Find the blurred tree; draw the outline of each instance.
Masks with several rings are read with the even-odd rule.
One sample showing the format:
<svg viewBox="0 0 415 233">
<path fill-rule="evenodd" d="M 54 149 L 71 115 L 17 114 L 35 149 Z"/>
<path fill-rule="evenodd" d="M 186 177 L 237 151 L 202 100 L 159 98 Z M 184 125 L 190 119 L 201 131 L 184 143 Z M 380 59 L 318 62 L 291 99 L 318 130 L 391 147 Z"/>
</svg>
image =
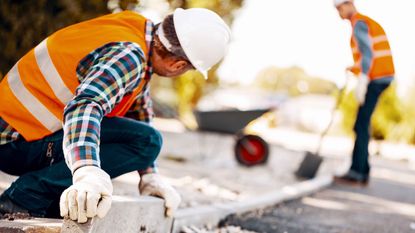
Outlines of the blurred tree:
<svg viewBox="0 0 415 233">
<path fill-rule="evenodd" d="M 415 114 L 415 92 L 413 91 L 409 91 L 409 93 L 406 99 L 406 105 L 409 106 L 409 110 L 405 112 L 407 113 L 406 114 L 405 119 L 406 117 L 407 121 L 411 122 L 413 126 L 412 129 L 412 135 L 410 141 L 410 143 L 415 144 L 415 122 L 414 118 Z M 415 84 L 411 85 L 408 90 L 415 90 Z"/>
<path fill-rule="evenodd" d="M 255 80 L 255 85 L 262 89 L 270 91 L 282 92 L 287 94 L 291 96 L 297 96 L 302 94 L 306 94 L 310 93 L 315 94 L 331 94 L 336 89 L 336 85 L 332 82 L 315 77 L 309 76 L 302 68 L 294 67 L 285 68 L 269 67 L 261 71 L 257 76 Z"/>
<path fill-rule="evenodd" d="M 0 5 L 0 55 L 1 59 L 0 68 L 0 74 L 6 74 L 18 59 L 49 35 L 55 31 L 68 25 L 109 13 L 106 0 L 90 0 L 86 1 L 80 0 L 4 0 Z"/>
<path fill-rule="evenodd" d="M 222 17 L 229 24 L 231 24 L 234 18 L 233 12 L 238 9 L 242 6 L 243 0 L 167 0 L 170 4 L 173 9 L 178 7 L 186 9 L 187 8 L 192 8 L 196 7 L 201 8 L 206 8 L 214 11 Z"/>
<path fill-rule="evenodd" d="M 392 85 L 384 92 L 380 98 L 376 109 L 372 117 L 372 121 L 371 134 L 374 139 L 408 143 L 415 143 L 415 121 L 413 120 L 415 115 L 415 107 L 414 102 L 415 98 L 415 94 L 411 93 L 411 95 L 403 100 L 398 97 L 396 93 L 396 83 L 392 83 Z M 346 92 L 340 107 L 343 114 L 343 126 L 345 131 L 349 134 L 353 134 L 353 128 L 357 112 L 358 105 L 353 92 Z"/>
<path fill-rule="evenodd" d="M 339 108 L 342 114 L 342 120 L 343 130 L 344 130 L 346 134 L 352 135 L 353 133 L 353 127 L 356 119 L 358 106 L 358 103 L 355 98 L 354 92 L 351 91 L 347 89 L 344 93 L 339 93 L 343 95 L 342 97 L 342 101 L 340 104 Z M 379 137 L 381 136 L 376 136 Z"/>
<path fill-rule="evenodd" d="M 403 121 L 404 106 L 403 102 L 399 100 L 396 94 L 396 86 L 394 82 L 382 95 L 379 100 L 377 108 L 376 108 L 372 118 L 372 122 L 371 133 L 375 139 L 392 139 L 395 137 L 391 137 L 392 132 L 394 128 L 400 125 Z M 400 138 L 394 138 L 398 140 Z"/>
</svg>

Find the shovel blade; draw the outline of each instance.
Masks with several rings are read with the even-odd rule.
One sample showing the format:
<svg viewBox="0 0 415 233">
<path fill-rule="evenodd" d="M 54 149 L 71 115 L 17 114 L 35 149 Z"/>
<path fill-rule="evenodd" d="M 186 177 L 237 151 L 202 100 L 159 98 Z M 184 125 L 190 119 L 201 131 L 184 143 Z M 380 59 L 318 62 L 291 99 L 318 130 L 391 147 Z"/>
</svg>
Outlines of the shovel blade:
<svg viewBox="0 0 415 233">
<path fill-rule="evenodd" d="M 322 162 L 322 157 L 316 154 L 310 153 L 312 152 L 307 152 L 297 171 L 295 173 L 296 176 L 301 179 L 310 179 L 314 178 Z"/>
</svg>

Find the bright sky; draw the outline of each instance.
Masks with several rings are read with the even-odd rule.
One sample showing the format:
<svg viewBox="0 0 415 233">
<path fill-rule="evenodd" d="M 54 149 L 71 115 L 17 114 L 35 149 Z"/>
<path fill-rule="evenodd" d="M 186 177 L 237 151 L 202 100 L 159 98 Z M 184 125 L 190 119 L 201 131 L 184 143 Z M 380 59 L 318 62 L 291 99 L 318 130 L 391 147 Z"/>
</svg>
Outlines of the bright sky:
<svg viewBox="0 0 415 233">
<path fill-rule="evenodd" d="M 295 65 L 304 68 L 310 74 L 334 81 L 339 85 L 343 83 L 345 78 L 344 71 L 346 67 L 352 64 L 352 57 L 349 45 L 351 29 L 349 22 L 341 20 L 333 6 L 332 0 L 245 0 L 245 5 L 237 14 L 232 28 L 233 40 L 228 54 L 219 70 L 219 76 L 225 81 L 235 81 L 239 79 L 241 83 L 247 84 L 252 81 L 260 70 L 271 65 L 286 67 Z M 399 86 L 405 86 L 415 79 L 415 13 L 415 0 L 354 0 L 360 12 L 373 18 L 383 26 L 390 40 L 396 68 Z"/>
</svg>

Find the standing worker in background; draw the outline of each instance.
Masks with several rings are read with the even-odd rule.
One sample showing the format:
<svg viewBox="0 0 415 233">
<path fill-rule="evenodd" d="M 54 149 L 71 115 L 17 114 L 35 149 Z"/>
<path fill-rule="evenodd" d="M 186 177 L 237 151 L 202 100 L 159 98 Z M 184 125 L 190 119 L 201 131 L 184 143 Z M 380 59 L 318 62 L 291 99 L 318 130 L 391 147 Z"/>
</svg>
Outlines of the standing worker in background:
<svg viewBox="0 0 415 233">
<path fill-rule="evenodd" d="M 390 84 L 393 80 L 395 74 L 393 60 L 389 43 L 386 35 L 382 27 L 376 22 L 370 18 L 359 13 L 356 9 L 353 0 L 334 0 L 334 4 L 338 11 L 341 18 L 350 21 L 353 29 L 351 43 L 355 65 L 347 69 L 358 77 L 358 81 L 355 93 L 360 106 L 358 112 L 354 128 L 356 134 L 356 138 L 353 153 L 352 164 L 349 171 L 343 176 L 334 178 L 337 183 L 343 183 L 359 185 L 367 185 L 369 180 L 370 167 L 368 159 L 369 155 L 368 148 L 370 133 L 369 135 L 370 121 L 380 95 Z"/>
<path fill-rule="evenodd" d="M 153 71 L 160 76 L 173 77 L 195 68 L 204 74 L 224 56 L 230 37 L 230 30 L 218 15 L 206 9 L 195 8 L 186 10 L 178 9 L 154 27 L 151 21 L 134 12 L 128 11 L 103 16 L 64 28 L 51 35 L 20 59 L 8 73 L 0 84 L 0 170 L 19 177 L 0 197 L 0 215 L 19 212 L 42 217 L 55 217 L 60 215 L 82 223 L 95 216 L 104 217 L 110 208 L 113 189 L 110 179 L 132 171 L 138 171 L 141 177 L 139 188 L 140 194 L 158 196 L 165 199 L 166 215 L 171 216 L 180 203 L 180 197 L 174 189 L 160 178 L 153 164 L 160 152 L 162 140 L 160 133 L 149 124 L 153 116 L 149 94 L 149 82 Z"/>
</svg>

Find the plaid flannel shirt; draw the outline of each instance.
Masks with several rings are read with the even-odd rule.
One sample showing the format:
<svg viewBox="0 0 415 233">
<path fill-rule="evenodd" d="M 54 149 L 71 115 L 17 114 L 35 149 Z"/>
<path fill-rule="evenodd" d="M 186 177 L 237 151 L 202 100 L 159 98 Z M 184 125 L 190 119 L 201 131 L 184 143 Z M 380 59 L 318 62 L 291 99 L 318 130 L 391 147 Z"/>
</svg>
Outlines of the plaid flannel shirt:
<svg viewBox="0 0 415 233">
<path fill-rule="evenodd" d="M 136 101 L 129 110 L 125 117 L 127 117 L 151 123 L 154 114 L 153 113 L 148 84 L 152 71 L 152 67 L 151 63 L 146 61 L 143 51 L 138 44 L 129 42 L 113 42 L 105 45 L 93 51 L 81 60 L 77 68 L 77 74 L 80 84 L 75 91 L 75 95 L 65 108 L 63 119 L 63 128 L 64 132 L 63 145 L 65 158 L 68 165 L 72 172 L 78 168 L 87 165 L 91 165 L 100 166 L 99 152 L 100 128 L 100 122 L 105 115 L 111 112 L 116 105 L 120 102 L 125 94 L 131 92 L 141 82 L 146 82 L 142 92 L 136 97 Z M 16 140 L 20 137 L 19 133 L 15 130 L 6 122 L 0 117 L 0 145 L 8 143 Z M 146 42 L 149 49 L 150 47 L 153 35 L 153 23 L 148 20 L 146 26 Z"/>
</svg>

